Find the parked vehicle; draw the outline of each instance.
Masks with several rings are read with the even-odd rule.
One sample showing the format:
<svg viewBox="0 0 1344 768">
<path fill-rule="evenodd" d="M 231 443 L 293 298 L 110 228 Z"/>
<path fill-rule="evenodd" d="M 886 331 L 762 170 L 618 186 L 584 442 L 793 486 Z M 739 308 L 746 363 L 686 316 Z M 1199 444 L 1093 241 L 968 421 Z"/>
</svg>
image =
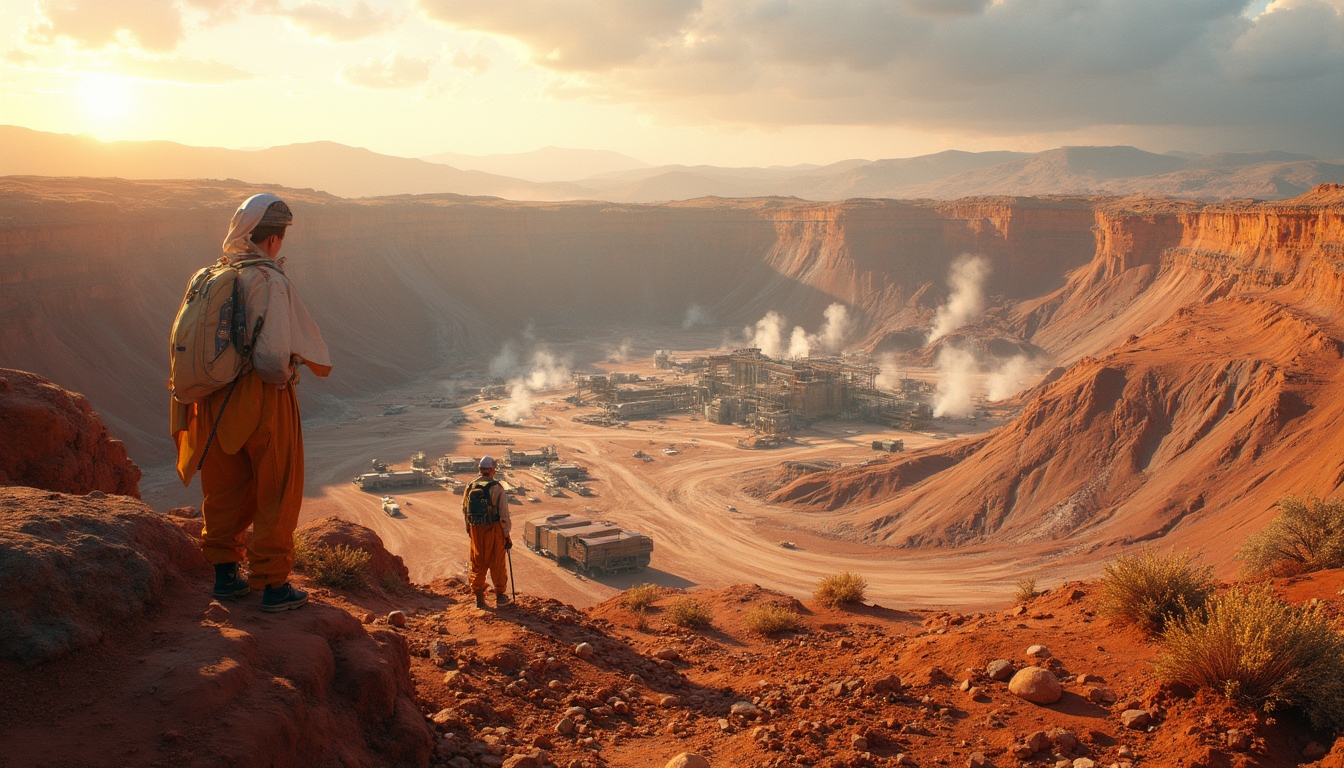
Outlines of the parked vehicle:
<svg viewBox="0 0 1344 768">
<path fill-rule="evenodd" d="M 390 496 L 385 496 L 381 499 L 383 511 L 390 517 L 397 517 L 400 513 L 400 505 Z"/>
</svg>

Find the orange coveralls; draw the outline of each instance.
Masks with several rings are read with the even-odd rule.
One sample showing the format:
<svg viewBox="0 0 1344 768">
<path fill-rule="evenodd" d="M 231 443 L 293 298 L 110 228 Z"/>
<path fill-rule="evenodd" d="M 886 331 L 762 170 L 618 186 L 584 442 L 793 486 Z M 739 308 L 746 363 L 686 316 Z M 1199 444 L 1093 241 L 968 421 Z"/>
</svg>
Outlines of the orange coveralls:
<svg viewBox="0 0 1344 768">
<path fill-rule="evenodd" d="M 470 541 L 471 590 L 478 595 L 485 593 L 487 570 L 497 595 L 506 594 L 508 589 L 508 571 L 506 561 L 505 540 L 511 528 L 507 497 L 501 484 L 491 488 L 491 497 L 499 509 L 500 521 L 483 526 L 468 525 Z M 471 489 L 470 483 L 464 491 L 462 504 L 465 521 L 467 513 L 468 495 Z"/>
<path fill-rule="evenodd" d="M 304 480 L 304 457 L 300 415 L 293 385 L 275 385 L 264 382 L 254 370 L 239 378 L 202 466 L 203 516 L 202 549 L 207 560 L 213 564 L 247 561 L 250 585 L 256 589 L 285 583 L 293 566 L 293 535 L 301 508 Z M 228 390 L 227 386 L 198 403 L 184 405 L 173 401 L 171 429 L 178 447 L 178 473 L 184 483 L 189 483 Z M 245 532 L 252 527 L 250 540 Z"/>
</svg>

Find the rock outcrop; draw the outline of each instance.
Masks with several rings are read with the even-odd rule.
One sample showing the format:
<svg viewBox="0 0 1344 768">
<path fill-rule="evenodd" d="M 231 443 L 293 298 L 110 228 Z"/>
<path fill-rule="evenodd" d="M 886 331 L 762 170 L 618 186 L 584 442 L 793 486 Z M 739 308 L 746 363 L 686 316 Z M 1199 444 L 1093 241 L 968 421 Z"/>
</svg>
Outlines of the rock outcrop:
<svg viewBox="0 0 1344 768">
<path fill-rule="evenodd" d="M 20 487 L 0 488 L 0 589 L 5 607 L 0 613 L 0 657 L 31 664 L 46 661 L 97 642 L 126 623 L 137 620 L 161 597 L 174 581 L 206 567 L 197 545 L 174 524 L 139 502 L 95 493 L 96 499 Z"/>
<path fill-rule="evenodd" d="M 79 495 L 95 491 L 139 498 L 140 469 L 128 456 L 123 442 L 112 438 L 99 416 L 82 395 L 67 391 L 39 376 L 22 371 L 0 368 L 0 485 L 25 486 Z"/>
<path fill-rule="evenodd" d="M 328 517 L 302 525 L 296 532 L 296 536 L 301 536 L 313 545 L 331 547 L 344 546 L 365 551 L 370 557 L 367 567 L 369 574 L 378 584 L 390 579 L 399 584 L 409 584 L 409 572 L 401 557 L 388 552 L 379 536 L 370 529 L 336 517 Z"/>
</svg>

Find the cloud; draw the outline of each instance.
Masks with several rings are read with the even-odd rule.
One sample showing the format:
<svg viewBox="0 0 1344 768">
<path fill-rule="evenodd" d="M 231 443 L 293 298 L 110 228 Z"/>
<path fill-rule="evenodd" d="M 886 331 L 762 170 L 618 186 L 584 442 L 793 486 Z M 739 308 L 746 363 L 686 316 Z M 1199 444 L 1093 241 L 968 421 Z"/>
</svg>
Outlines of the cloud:
<svg viewBox="0 0 1344 768">
<path fill-rule="evenodd" d="M 478 74 L 488 71 L 493 62 L 487 54 L 478 51 L 470 52 L 460 49 L 445 49 L 445 58 L 452 67 Z"/>
<path fill-rule="evenodd" d="M 277 0 L 261 0 L 252 10 L 262 13 L 283 18 L 310 36 L 336 42 L 349 42 L 377 36 L 393 29 L 402 19 L 392 11 L 380 10 L 361 0 L 347 11 L 342 11 L 320 2 L 301 2 L 292 6 L 284 6 Z"/>
<path fill-rule="evenodd" d="M 381 59 L 371 58 L 360 64 L 342 66 L 337 76 L 339 81 L 350 86 L 374 89 L 397 89 L 411 87 L 425 83 L 429 80 L 430 60 L 393 53 Z"/>
<path fill-rule="evenodd" d="M 530 48 L 535 60 L 549 68 L 571 71 L 591 71 L 632 63 L 663 46 L 675 43 L 700 6 L 700 0 L 512 0 L 506 2 L 481 2 L 477 0 L 417 0 L 417 6 L 427 18 L 455 27 L 491 33 L 520 40 Z"/>
<path fill-rule="evenodd" d="M 29 29 L 30 38 L 39 42 L 49 43 L 65 38 L 81 48 L 100 48 L 116 44 L 154 52 L 172 51 L 185 36 L 182 14 L 174 0 L 136 0 L 130 3 L 119 0 L 39 0 L 37 10 L 42 19 Z"/>
<path fill-rule="evenodd" d="M 38 60 L 36 56 L 26 51 L 17 48 L 12 49 L 5 53 L 3 58 L 6 63 L 18 66 L 26 66 L 34 63 Z"/>
<path fill-rule="evenodd" d="M 564 79 L 556 94 L 631 103 L 672 120 L 761 125 L 898 125 L 925 130 L 968 127 L 993 135 L 1070 131 L 1109 126 L 1215 126 L 1234 136 L 1254 129 L 1272 140 L 1275 125 L 1344 145 L 1344 6 L 1336 0 L 1278 0 L 1253 20 L 1243 15 L 1247 0 L 715 0 L 662 0 L 634 3 L 623 0 L 522 0 L 486 4 L 473 0 L 417 0 L 423 15 L 456 28 L 506 36 L 526 45 L 536 66 L 580 77 Z"/>
<path fill-rule="evenodd" d="M 180 56 L 148 56 L 132 54 L 114 57 L 108 60 L 116 73 L 149 80 L 187 84 L 217 85 L 254 79 L 257 75 L 229 64 L 210 59 L 196 59 Z"/>
</svg>

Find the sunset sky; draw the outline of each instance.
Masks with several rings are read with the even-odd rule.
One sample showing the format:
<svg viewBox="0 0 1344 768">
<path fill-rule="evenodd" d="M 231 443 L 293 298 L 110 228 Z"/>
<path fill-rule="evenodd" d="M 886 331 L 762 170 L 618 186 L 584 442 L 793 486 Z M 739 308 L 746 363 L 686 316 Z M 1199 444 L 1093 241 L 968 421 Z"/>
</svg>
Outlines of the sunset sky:
<svg viewBox="0 0 1344 768">
<path fill-rule="evenodd" d="M 1277 149 L 1344 158 L 1344 0 L 424 0 L 0 0 L 0 123 L 113 139 L 157 139 L 238 149 L 326 139 L 400 156 L 524 152 L 548 145 L 616 150 L 653 163 L 760 165 L 908 156 L 952 148 L 1038 150 L 1066 144 L 1132 144 L 1151 151 Z"/>
</svg>

